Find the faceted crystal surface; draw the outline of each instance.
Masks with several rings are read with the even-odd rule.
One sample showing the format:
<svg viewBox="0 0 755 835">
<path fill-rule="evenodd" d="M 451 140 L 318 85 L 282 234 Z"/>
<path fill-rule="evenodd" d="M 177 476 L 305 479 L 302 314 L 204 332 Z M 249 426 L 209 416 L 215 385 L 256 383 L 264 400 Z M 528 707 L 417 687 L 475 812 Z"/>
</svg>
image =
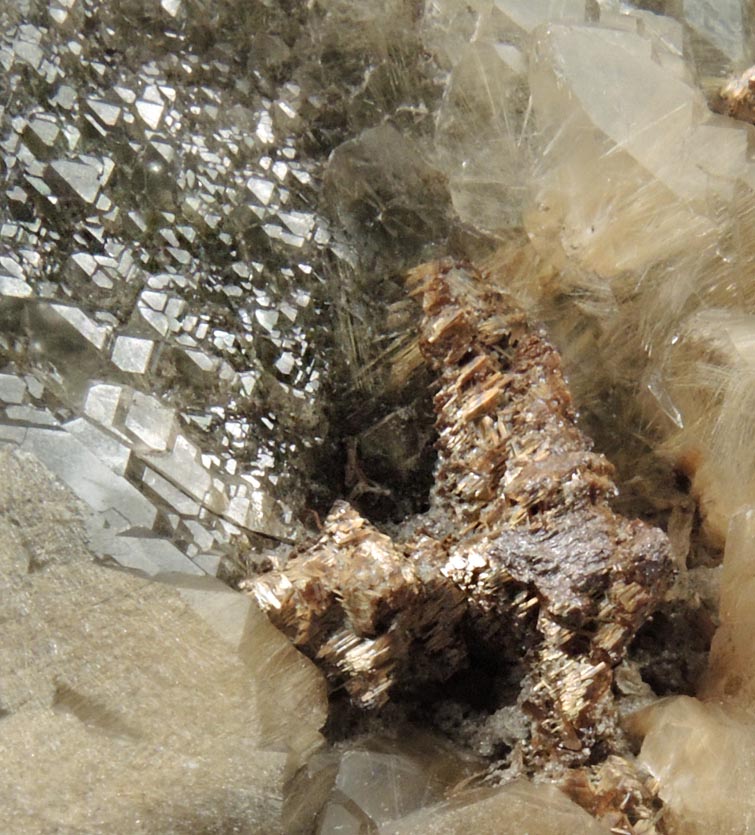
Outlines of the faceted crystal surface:
<svg viewBox="0 0 755 835">
<path fill-rule="evenodd" d="M 18 832 L 142 831 L 389 832 L 544 831 L 589 832 L 591 825 L 636 832 L 745 832 L 750 825 L 750 527 L 755 498 L 753 378 L 755 334 L 755 136 L 748 94 L 755 52 L 752 4 L 743 0 L 425 0 L 286 2 L 282 0 L 8 0 L 0 3 L 0 430 L 1 618 L 8 628 L 0 653 L 0 747 L 5 768 L 0 797 Z M 317 750 L 327 707 L 322 678 L 243 597 L 214 583 L 280 575 L 290 554 L 342 498 L 387 539 L 428 508 L 435 453 L 430 374 L 417 344 L 418 312 L 400 276 L 419 263 L 446 255 L 480 265 L 480 294 L 510 292 L 557 345 L 582 429 L 617 467 L 615 511 L 666 529 L 677 578 L 631 646 L 607 659 L 621 716 L 659 696 L 685 694 L 645 714 L 636 732 L 647 734 L 639 766 L 629 750 L 572 770 L 561 795 L 509 758 L 523 732 L 506 701 L 522 670 L 489 699 L 490 657 L 472 658 L 469 672 L 377 717 L 342 713 L 342 692 L 331 693 L 326 747 Z M 486 788 L 470 796 L 463 750 L 442 780 L 433 769 L 443 747 L 362 745 L 354 739 L 384 739 L 406 722 L 485 756 Z M 602 625 L 599 615 L 560 644 L 556 652 L 582 654 Z M 447 569 L 478 584 L 488 553 Z M 373 770 L 385 791 L 363 789 Z M 698 678 L 717 627 L 708 674 Z M 585 690 L 593 668 L 574 684 Z"/>
<path fill-rule="evenodd" d="M 0 658 L 0 696 L 3 816 L 8 832 L 96 831 L 143 832 L 227 831 L 236 826 L 258 833 L 306 831 L 307 815 L 291 814 L 288 783 L 295 771 L 320 745 L 326 705 L 323 681 L 311 663 L 298 654 L 250 602 L 215 579 L 184 574 L 163 575 L 158 583 L 95 560 L 88 549 L 81 515 L 88 513 L 83 505 L 29 454 L 0 452 L 1 608 L 5 625 Z"/>
<path fill-rule="evenodd" d="M 608 831 L 552 786 L 514 782 L 499 790 L 478 790 L 438 806 L 428 808 L 395 823 L 384 825 L 378 830 L 381 835 L 438 835 L 444 833 L 459 835 L 474 832 L 483 835 L 513 835 L 524 832 L 534 835 L 569 835 L 575 832 L 583 832 L 587 835 L 598 835 Z"/>
<path fill-rule="evenodd" d="M 755 726 L 750 712 L 728 708 L 715 703 L 704 703 L 688 697 L 679 697 L 661 703 L 648 711 L 648 715 L 640 717 L 640 727 L 645 737 L 639 758 L 659 781 L 659 792 L 666 805 L 671 832 L 687 835 L 701 835 L 712 831 L 733 835 L 749 832 L 755 820 L 755 807 L 753 803 L 753 769 L 755 754 Z"/>
</svg>

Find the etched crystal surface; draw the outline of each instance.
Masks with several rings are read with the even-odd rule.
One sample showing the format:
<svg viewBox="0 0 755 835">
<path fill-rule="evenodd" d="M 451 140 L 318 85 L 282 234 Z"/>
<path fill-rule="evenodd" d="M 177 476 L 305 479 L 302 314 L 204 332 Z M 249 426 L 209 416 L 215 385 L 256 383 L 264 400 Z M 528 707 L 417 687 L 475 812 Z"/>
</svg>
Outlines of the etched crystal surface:
<svg viewBox="0 0 755 835">
<path fill-rule="evenodd" d="M 261 833 L 308 831 L 310 810 L 297 810 L 288 788 L 292 775 L 323 742 L 318 730 L 327 716 L 324 683 L 310 662 L 303 658 L 249 601 L 213 578 L 164 574 L 160 583 L 96 561 L 88 550 L 80 516 L 86 508 L 29 454 L 1 451 L 0 456 L 0 559 L 2 566 L 0 600 L 5 636 L 0 652 L 0 752 L 4 765 L 0 779 L 4 824 L 9 832 L 95 831 L 144 832 L 227 831 L 234 826 Z"/>
</svg>

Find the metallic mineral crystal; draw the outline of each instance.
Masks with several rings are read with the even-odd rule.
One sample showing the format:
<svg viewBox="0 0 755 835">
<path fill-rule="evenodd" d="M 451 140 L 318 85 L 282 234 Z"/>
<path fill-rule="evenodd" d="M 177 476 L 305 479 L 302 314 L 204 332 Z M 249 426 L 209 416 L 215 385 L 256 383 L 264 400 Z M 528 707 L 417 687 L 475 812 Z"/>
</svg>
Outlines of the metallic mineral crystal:
<svg viewBox="0 0 755 835">
<path fill-rule="evenodd" d="M 252 583 L 252 594 L 293 642 L 322 664 L 336 684 L 342 680 L 356 702 L 366 707 L 382 706 L 396 689 L 418 687 L 424 681 L 443 681 L 469 666 L 469 655 L 483 647 L 502 665 L 525 664 L 518 704 L 533 719 L 527 756 L 579 763 L 589 758 L 597 745 L 621 746 L 611 703 L 612 670 L 623 657 L 630 640 L 661 599 L 671 573 L 668 543 L 661 531 L 614 514 L 607 501 L 615 492 L 611 467 L 577 427 L 556 351 L 507 294 L 489 285 L 475 269 L 448 261 L 416 268 L 408 280 L 423 304 L 420 349 L 439 379 L 435 399 L 438 457 L 431 506 L 426 515 L 408 520 L 394 540 L 379 532 L 344 502 L 336 503 L 317 542 L 292 555 L 285 569 L 264 575 Z"/>
</svg>

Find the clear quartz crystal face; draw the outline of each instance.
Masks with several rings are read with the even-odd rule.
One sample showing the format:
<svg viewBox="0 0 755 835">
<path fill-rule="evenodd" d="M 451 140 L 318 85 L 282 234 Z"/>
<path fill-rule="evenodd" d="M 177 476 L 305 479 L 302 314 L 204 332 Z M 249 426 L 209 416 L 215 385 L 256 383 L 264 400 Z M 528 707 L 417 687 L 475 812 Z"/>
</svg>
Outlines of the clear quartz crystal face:
<svg viewBox="0 0 755 835">
<path fill-rule="evenodd" d="M 329 239 L 327 222 L 318 212 L 314 182 L 319 162 L 299 149 L 305 109 L 309 123 L 317 108 L 292 76 L 275 83 L 273 56 L 300 34 L 295 20 L 266 44 L 265 20 L 282 20 L 283 11 L 249 10 L 239 31 L 233 9 L 225 8 L 211 25 L 195 3 L 103 3 L 73 1 L 32 9 L 12 4 L 2 11 L 2 132 L 4 197 L 0 230 L 0 309 L 4 324 L 0 349 L 14 403 L 20 399 L 27 411 L 3 412 L 2 436 L 39 455 L 94 509 L 119 516 L 118 530 L 140 529 L 138 550 L 153 569 L 213 570 L 238 538 L 261 536 L 268 545 L 295 538 L 299 501 L 295 461 L 317 442 L 315 427 L 322 421 L 320 387 L 327 365 L 316 335 L 323 328 L 321 252 Z M 88 469 L 95 474 L 86 488 L 71 474 Z M 240 44 L 256 39 L 252 66 Z M 127 509 L 145 503 L 151 513 Z M 113 547 L 101 544 L 106 554 L 118 557 Z"/>
</svg>

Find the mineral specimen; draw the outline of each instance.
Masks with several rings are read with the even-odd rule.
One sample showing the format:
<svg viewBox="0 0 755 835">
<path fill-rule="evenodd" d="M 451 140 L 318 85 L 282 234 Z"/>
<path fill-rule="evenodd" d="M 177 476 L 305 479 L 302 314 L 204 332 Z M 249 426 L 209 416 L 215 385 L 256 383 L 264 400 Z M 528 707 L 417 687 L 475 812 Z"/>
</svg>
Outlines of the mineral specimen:
<svg viewBox="0 0 755 835">
<path fill-rule="evenodd" d="M 317 835 L 329 835 L 336 832 L 346 835 L 357 835 L 363 826 L 370 829 L 399 820 L 432 804 L 441 802 L 450 794 L 468 793 L 463 787 L 478 774 L 483 765 L 480 758 L 469 755 L 436 735 L 419 731 L 402 723 L 381 734 L 370 734 L 338 745 L 328 753 L 316 755 L 309 761 L 308 771 L 331 771 L 332 791 L 319 816 L 316 831 Z"/>
<path fill-rule="evenodd" d="M 235 577 L 281 564 L 306 520 L 346 496 L 326 522 L 311 577 L 306 544 L 289 563 L 292 589 L 324 594 L 309 622 L 295 618 L 333 676 L 358 703 L 393 702 L 365 722 L 381 733 L 410 708 L 479 754 L 537 774 L 554 742 L 560 763 L 583 761 L 567 724 L 593 753 L 561 780 L 568 794 L 613 830 L 742 832 L 750 825 L 750 653 L 748 511 L 755 503 L 755 281 L 755 177 L 752 116 L 753 9 L 749 0 L 410 0 L 291 3 L 273 0 L 20 0 L 0 4 L 0 442 L 20 449 L 30 469 L 42 462 L 79 498 L 87 549 L 68 514 L 34 520 L 17 509 L 5 543 L 31 573 L 6 572 L 8 606 L 26 628 L 11 629 L 0 655 L 34 637 L 36 659 L 63 658 L 77 672 L 124 622 L 142 647 L 132 610 L 173 637 L 156 643 L 176 683 L 176 716 L 206 726 L 250 725 L 248 747 L 225 730 L 205 762 L 223 761 L 212 776 L 177 764 L 166 745 L 161 758 L 170 786 L 148 764 L 133 780 L 148 799 L 119 791 L 134 772 L 116 767 L 133 747 L 98 732 L 113 716 L 83 709 L 70 690 L 40 687 L 39 724 L 22 707 L 6 716 L 3 756 L 15 781 L 0 788 L 21 799 L 29 829 L 97 828 L 70 796 L 99 798 L 129 825 L 139 813 L 146 832 L 215 824 L 254 829 L 262 818 L 292 826 L 328 797 L 316 826 L 346 833 L 404 822 L 415 828 L 500 830 L 504 806 L 520 830 L 537 831 L 561 813 L 544 791 L 474 798 L 453 789 L 452 810 L 432 791 L 419 809 L 427 769 L 407 749 L 367 756 L 353 739 L 326 751 L 331 765 L 288 784 L 282 758 L 256 735 L 271 715 L 313 733 L 323 711 L 322 679 L 308 665 L 302 678 L 253 676 L 265 706 L 290 689 L 292 718 L 230 699 L 226 717 L 194 699 L 184 660 L 219 644 L 193 617 L 209 610 L 230 629 L 254 608 L 205 584 L 204 573 Z M 489 440 L 510 411 L 511 379 L 499 384 L 482 368 L 467 385 L 502 401 L 462 425 L 452 411 L 463 400 L 426 339 L 423 350 L 451 404 L 439 407 L 449 446 L 439 448 L 450 498 L 437 483 L 428 514 L 432 422 L 425 367 L 404 375 L 421 352 L 406 334 L 411 304 L 396 277 L 409 266 L 448 252 L 487 265 L 486 284 L 505 283 L 559 348 L 583 428 L 617 468 L 615 477 L 580 445 L 521 472 L 512 439 Z M 621 491 L 612 508 L 667 525 L 680 578 L 619 665 L 594 642 L 610 630 L 587 610 L 618 617 L 617 642 L 626 643 L 641 615 L 628 615 L 609 592 L 635 558 L 623 547 L 576 569 L 600 524 L 576 525 L 575 563 L 554 561 L 541 538 L 605 507 L 600 495 L 522 512 L 529 477 L 549 501 L 585 484 L 615 480 Z M 718 549 L 728 537 L 720 629 L 700 700 L 665 703 L 648 719 L 642 763 L 658 777 L 662 817 L 645 778 L 611 730 L 580 727 L 583 693 L 563 675 L 589 672 L 597 689 L 612 680 L 621 716 L 661 694 L 694 694 L 717 620 Z M 94 662 L 77 680 L 116 714 L 126 688 L 129 728 L 146 725 L 155 683 L 128 676 Z M 100 560 L 149 575 L 181 571 L 181 591 L 88 563 L 81 573 L 52 559 L 51 530 L 64 552 L 69 534 Z M 237 660 L 220 649 L 213 664 L 197 663 L 200 694 L 225 693 Z M 26 587 L 52 579 L 92 626 L 87 647 L 51 584 L 27 599 Z M 387 780 L 378 798 L 358 784 L 372 764 Z M 286 647 L 257 613 L 249 621 L 271 647 Z M 605 514 L 607 550 L 615 532 L 643 530 Z M 18 685 L 18 670 L 45 684 L 35 659 L 2 679 Z M 337 592 L 353 571 L 363 586 L 341 599 Z M 49 603 L 49 622 L 21 620 L 27 601 L 29 617 Z M 569 806 L 567 830 L 588 830 Z M 251 773 L 243 753 L 271 769 Z M 334 572 L 329 588 L 318 586 L 320 569 Z M 408 783 L 391 798 L 391 774 Z M 474 453 L 481 471 L 459 467 Z M 596 589 L 573 588 L 578 574 Z"/>
<path fill-rule="evenodd" d="M 657 781 L 659 794 L 664 803 L 664 818 L 672 832 L 681 835 L 704 835 L 714 832 L 724 835 L 743 835 L 751 829 L 755 811 L 753 802 L 755 755 L 755 728 L 750 710 L 715 702 L 703 702 L 693 698 L 681 696 L 662 701 L 635 718 L 636 731 L 644 738 L 639 760 Z"/>
<path fill-rule="evenodd" d="M 473 832 L 477 835 L 519 835 L 524 832 L 534 835 L 571 835 L 578 832 L 587 835 L 600 835 L 607 830 L 552 786 L 530 784 L 522 780 L 496 790 L 480 790 L 465 797 L 427 808 L 394 823 L 386 824 L 378 830 L 381 835 L 466 835 Z"/>
<path fill-rule="evenodd" d="M 755 815 L 753 769 L 755 761 L 755 726 L 752 711 L 755 700 L 753 681 L 753 616 L 752 597 L 755 584 L 755 511 L 749 507 L 732 517 L 727 539 L 721 578 L 720 613 L 721 623 L 712 643 L 709 668 L 701 684 L 698 699 L 681 696 L 663 700 L 642 710 L 630 718 L 630 725 L 643 740 L 639 760 L 658 782 L 658 791 L 673 832 L 696 835 L 714 831 L 733 835 L 748 832 Z"/>
<path fill-rule="evenodd" d="M 406 521 L 393 541 L 341 501 L 334 506 L 317 541 L 294 552 L 285 568 L 254 579 L 250 590 L 277 625 L 326 669 L 334 683 L 343 682 L 354 700 L 365 708 L 383 705 L 396 692 L 447 679 L 469 665 L 469 655 L 486 653 L 501 667 L 525 665 L 518 702 L 533 723 L 525 748 L 530 762 L 582 763 L 621 743 L 612 708 L 612 670 L 622 658 L 628 643 L 661 598 L 672 572 L 668 544 L 661 531 L 614 514 L 608 503 L 615 491 L 608 460 L 590 450 L 590 443 L 577 426 L 556 350 L 506 293 L 491 285 L 471 266 L 447 261 L 416 268 L 408 282 L 423 303 L 420 349 L 439 379 L 435 401 L 438 456 L 430 511 Z"/>
</svg>

